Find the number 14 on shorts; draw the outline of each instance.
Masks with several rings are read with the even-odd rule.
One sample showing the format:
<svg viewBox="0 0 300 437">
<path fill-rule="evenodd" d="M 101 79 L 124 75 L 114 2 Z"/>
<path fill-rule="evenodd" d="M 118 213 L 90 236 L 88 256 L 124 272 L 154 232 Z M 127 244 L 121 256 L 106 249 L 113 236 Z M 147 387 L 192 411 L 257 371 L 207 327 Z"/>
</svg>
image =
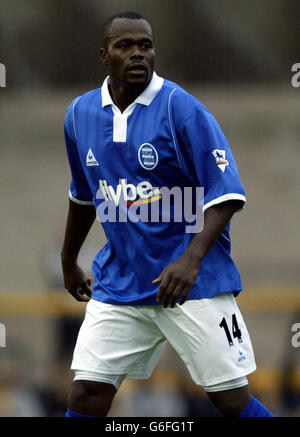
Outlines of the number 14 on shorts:
<svg viewBox="0 0 300 437">
<path fill-rule="evenodd" d="M 239 343 L 243 342 L 241 331 L 238 325 L 236 314 L 232 314 L 232 337 L 226 320 L 224 316 L 222 320 L 219 325 L 219 326 L 224 329 L 229 345 L 232 346 L 234 345 L 233 340 L 234 338 L 238 338 Z"/>
</svg>

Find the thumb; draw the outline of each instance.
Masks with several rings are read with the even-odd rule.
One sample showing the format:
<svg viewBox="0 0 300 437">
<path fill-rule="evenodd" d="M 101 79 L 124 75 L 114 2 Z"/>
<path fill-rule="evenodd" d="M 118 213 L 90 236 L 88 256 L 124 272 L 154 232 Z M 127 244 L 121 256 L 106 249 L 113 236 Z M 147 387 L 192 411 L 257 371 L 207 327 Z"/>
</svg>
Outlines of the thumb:
<svg viewBox="0 0 300 437">
<path fill-rule="evenodd" d="M 156 284 L 161 282 L 163 279 L 166 269 L 165 267 L 164 269 L 157 278 L 155 278 L 152 282 L 152 284 Z"/>
<path fill-rule="evenodd" d="M 92 293 L 91 284 L 91 278 L 87 278 L 83 284 L 79 287 L 77 291 L 82 295 L 85 294 L 89 296 L 90 297 Z"/>
</svg>

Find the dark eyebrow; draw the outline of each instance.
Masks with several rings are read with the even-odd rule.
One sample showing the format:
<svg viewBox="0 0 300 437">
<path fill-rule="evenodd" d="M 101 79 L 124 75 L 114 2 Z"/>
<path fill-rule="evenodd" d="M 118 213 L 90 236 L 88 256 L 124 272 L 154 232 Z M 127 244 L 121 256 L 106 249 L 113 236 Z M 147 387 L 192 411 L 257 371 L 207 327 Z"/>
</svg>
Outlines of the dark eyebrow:
<svg viewBox="0 0 300 437">
<path fill-rule="evenodd" d="M 131 44 L 133 42 L 138 43 L 142 43 L 147 42 L 153 44 L 153 40 L 151 38 L 145 37 L 139 38 L 141 39 L 127 38 L 126 37 L 124 38 L 120 37 L 120 39 L 116 39 L 113 43 L 114 44 L 125 43 L 123 42 Z"/>
</svg>

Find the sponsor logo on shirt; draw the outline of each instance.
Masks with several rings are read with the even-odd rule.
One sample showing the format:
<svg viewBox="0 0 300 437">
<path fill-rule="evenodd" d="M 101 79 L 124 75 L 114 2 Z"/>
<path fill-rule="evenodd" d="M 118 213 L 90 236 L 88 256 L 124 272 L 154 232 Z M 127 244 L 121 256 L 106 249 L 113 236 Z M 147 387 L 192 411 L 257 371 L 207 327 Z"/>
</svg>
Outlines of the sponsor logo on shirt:
<svg viewBox="0 0 300 437">
<path fill-rule="evenodd" d="M 102 200 L 96 208 L 97 218 L 100 223 L 111 222 L 125 222 L 130 221 L 134 223 L 141 222 L 147 223 L 170 222 L 185 223 L 185 233 L 191 233 L 200 232 L 203 228 L 203 209 L 204 191 L 203 187 L 153 187 L 149 181 L 141 181 L 136 185 L 127 182 L 126 178 L 120 178 L 119 183 L 115 186 L 108 184 L 107 180 L 103 179 L 99 179 L 99 188 L 95 197 Z"/>
<path fill-rule="evenodd" d="M 114 202 L 115 206 L 119 206 L 120 198 L 124 199 L 126 205 L 129 206 L 133 204 L 137 205 L 152 202 L 160 199 L 161 197 L 159 188 L 154 188 L 150 182 L 146 181 L 141 181 L 138 185 L 128 184 L 126 179 L 120 179 L 119 182 L 115 189 L 112 185 L 108 185 L 107 180 L 99 180 L 99 186 L 103 194 L 105 200 L 108 201 L 109 200 Z"/>
</svg>

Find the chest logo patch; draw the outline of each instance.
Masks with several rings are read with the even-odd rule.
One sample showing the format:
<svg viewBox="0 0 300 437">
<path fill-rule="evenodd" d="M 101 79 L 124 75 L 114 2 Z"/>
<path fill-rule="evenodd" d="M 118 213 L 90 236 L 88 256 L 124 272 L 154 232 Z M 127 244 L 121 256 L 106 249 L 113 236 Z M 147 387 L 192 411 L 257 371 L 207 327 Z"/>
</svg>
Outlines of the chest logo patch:
<svg viewBox="0 0 300 437">
<path fill-rule="evenodd" d="M 139 147 L 138 154 L 138 159 L 140 164 L 144 169 L 148 170 L 152 170 L 157 166 L 158 162 L 158 154 L 154 146 L 149 143 L 144 143 Z"/>
<path fill-rule="evenodd" d="M 228 160 L 224 159 L 226 158 L 226 152 L 225 150 L 215 149 L 212 153 L 216 160 L 216 163 L 222 172 L 224 173 L 226 168 L 229 164 Z"/>
<path fill-rule="evenodd" d="M 92 148 L 90 148 L 87 154 L 86 161 L 86 165 L 89 166 L 99 166 L 99 164 L 96 159 L 91 149 Z"/>
</svg>

